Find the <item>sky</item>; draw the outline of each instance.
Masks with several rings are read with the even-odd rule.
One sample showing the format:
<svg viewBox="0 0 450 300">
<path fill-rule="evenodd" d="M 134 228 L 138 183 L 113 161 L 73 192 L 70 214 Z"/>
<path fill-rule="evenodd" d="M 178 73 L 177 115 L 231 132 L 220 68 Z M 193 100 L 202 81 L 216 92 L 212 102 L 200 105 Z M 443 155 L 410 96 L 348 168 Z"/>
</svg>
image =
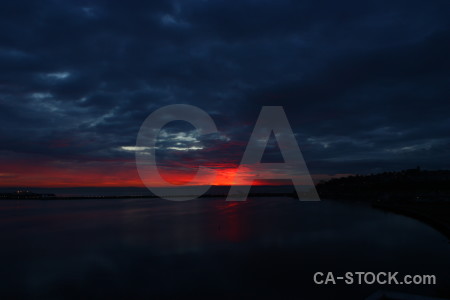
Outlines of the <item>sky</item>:
<svg viewBox="0 0 450 300">
<path fill-rule="evenodd" d="M 420 167 L 427 169 L 450 169 L 450 2 L 445 0 L 416 1 L 247 1 L 157 1 L 6 1 L 0 3 L 0 186 L 59 187 L 88 186 L 143 186 L 135 166 L 136 137 L 143 122 L 154 110 L 170 104 L 188 104 L 196 106 L 210 114 L 217 126 L 219 134 L 201 137 L 187 122 L 172 122 L 162 129 L 158 139 L 157 160 L 164 177 L 170 182 L 180 184 L 189 183 L 199 165 L 211 167 L 220 175 L 213 184 L 229 184 L 241 159 L 262 106 L 283 106 L 310 172 L 315 180 L 348 174 L 364 174 Z M 264 155 L 264 162 L 276 162 L 281 159 L 276 141 L 271 139 Z"/>
</svg>

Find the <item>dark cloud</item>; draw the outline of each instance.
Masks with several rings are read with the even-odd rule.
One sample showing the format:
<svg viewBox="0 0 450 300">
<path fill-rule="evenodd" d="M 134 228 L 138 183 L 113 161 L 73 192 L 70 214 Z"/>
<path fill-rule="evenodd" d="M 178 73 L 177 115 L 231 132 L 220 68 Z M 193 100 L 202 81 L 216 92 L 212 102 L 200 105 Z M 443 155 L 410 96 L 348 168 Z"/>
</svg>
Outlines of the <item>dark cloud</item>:
<svg viewBox="0 0 450 300">
<path fill-rule="evenodd" d="M 24 2 L 2 1 L 0 7 L 0 107 L 2 150 L 5 155 L 49 156 L 52 160 L 91 162 L 113 159 L 133 159 L 133 152 L 121 148 L 134 145 L 139 126 L 152 111 L 167 104 L 185 103 L 195 105 L 210 112 L 222 134 L 214 138 L 199 138 L 197 148 L 181 152 L 172 147 L 187 148 L 191 146 L 166 140 L 161 152 L 161 164 L 176 161 L 237 164 L 240 159 L 262 105 L 283 105 L 312 173 L 335 174 L 406 168 L 418 165 L 431 168 L 449 168 L 450 90 L 450 25 L 448 1 L 213 1 L 28 1 Z M 277 147 L 271 147 L 268 156 L 276 157 Z"/>
</svg>

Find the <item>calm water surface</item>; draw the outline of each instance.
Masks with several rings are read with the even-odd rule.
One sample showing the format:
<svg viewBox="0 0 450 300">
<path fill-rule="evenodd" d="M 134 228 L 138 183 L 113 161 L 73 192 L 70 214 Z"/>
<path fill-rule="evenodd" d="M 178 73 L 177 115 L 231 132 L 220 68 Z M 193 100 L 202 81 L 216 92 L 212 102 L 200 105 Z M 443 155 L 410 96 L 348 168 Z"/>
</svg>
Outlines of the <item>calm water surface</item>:
<svg viewBox="0 0 450 300">
<path fill-rule="evenodd" d="M 245 202 L 228 202 L 218 198 L 202 199 L 180 203 L 156 199 L 102 200 L 0 201 L 0 299 L 172 299 L 177 298 L 242 299 L 362 299 L 380 289 L 443 297 L 450 297 L 450 244 L 443 235 L 419 221 L 402 216 L 376 210 L 364 204 L 329 201 L 303 202 L 288 198 L 251 198 Z M 348 271 L 397 271 L 403 274 L 436 274 L 439 284 L 432 286 L 404 286 L 352 285 L 318 286 L 313 283 L 313 273 L 333 271 L 339 276 Z"/>
</svg>

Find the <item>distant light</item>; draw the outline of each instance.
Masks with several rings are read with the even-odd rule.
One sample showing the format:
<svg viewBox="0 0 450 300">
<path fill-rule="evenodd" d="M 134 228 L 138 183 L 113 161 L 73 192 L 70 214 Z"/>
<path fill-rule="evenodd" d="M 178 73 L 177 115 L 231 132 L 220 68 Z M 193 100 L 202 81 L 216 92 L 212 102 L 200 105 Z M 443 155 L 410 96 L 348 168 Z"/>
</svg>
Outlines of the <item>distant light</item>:
<svg viewBox="0 0 450 300">
<path fill-rule="evenodd" d="M 131 146 L 121 146 L 120 148 L 121 150 L 130 151 L 143 151 L 148 150 L 151 148 L 147 147 Z"/>
<path fill-rule="evenodd" d="M 161 16 L 160 20 L 162 24 L 166 26 L 171 27 L 185 28 L 190 26 L 191 25 L 187 22 L 176 17 L 176 16 L 168 14 L 165 14 Z"/>
<path fill-rule="evenodd" d="M 52 97 L 52 94 L 47 92 L 43 93 L 44 92 L 36 92 L 34 93 L 30 94 L 31 98 L 38 100 L 44 99 Z"/>
<path fill-rule="evenodd" d="M 90 17 L 94 17 L 95 16 L 95 12 L 94 8 L 90 7 L 83 7 L 82 10 L 86 16 Z"/>
<path fill-rule="evenodd" d="M 166 25 L 177 25 L 177 22 L 174 17 L 168 14 L 166 14 L 161 17 L 161 19 L 162 23 Z"/>
<path fill-rule="evenodd" d="M 179 147 L 173 146 L 171 147 L 166 147 L 166 149 L 171 150 L 180 151 L 184 151 L 201 150 L 205 148 L 203 146 L 199 146 L 183 147 Z"/>
<path fill-rule="evenodd" d="M 54 73 L 49 73 L 45 75 L 47 78 L 59 80 L 63 80 L 67 78 L 71 75 L 70 72 L 56 72 Z"/>
</svg>

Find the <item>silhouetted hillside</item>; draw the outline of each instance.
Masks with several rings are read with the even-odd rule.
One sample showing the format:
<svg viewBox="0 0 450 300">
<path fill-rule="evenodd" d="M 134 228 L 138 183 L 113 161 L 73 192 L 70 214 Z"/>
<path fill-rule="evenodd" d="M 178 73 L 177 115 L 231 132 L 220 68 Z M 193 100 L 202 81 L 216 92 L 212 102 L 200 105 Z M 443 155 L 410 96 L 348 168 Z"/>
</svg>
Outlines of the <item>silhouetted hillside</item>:
<svg viewBox="0 0 450 300">
<path fill-rule="evenodd" d="M 324 198 L 341 198 L 366 200 L 389 201 L 403 202 L 404 201 L 448 201 L 450 198 L 450 170 L 428 171 L 417 168 L 395 172 L 386 172 L 378 174 L 364 175 L 358 175 L 334 179 L 317 184 L 317 189 L 320 196 Z"/>
<path fill-rule="evenodd" d="M 417 168 L 396 172 L 388 172 L 363 176 L 359 175 L 335 179 L 326 182 L 322 182 L 317 185 L 317 190 L 321 198 L 371 201 L 373 207 L 384 210 L 409 216 L 425 222 L 438 230 L 444 234 L 450 239 L 450 170 L 427 171 Z"/>
</svg>

